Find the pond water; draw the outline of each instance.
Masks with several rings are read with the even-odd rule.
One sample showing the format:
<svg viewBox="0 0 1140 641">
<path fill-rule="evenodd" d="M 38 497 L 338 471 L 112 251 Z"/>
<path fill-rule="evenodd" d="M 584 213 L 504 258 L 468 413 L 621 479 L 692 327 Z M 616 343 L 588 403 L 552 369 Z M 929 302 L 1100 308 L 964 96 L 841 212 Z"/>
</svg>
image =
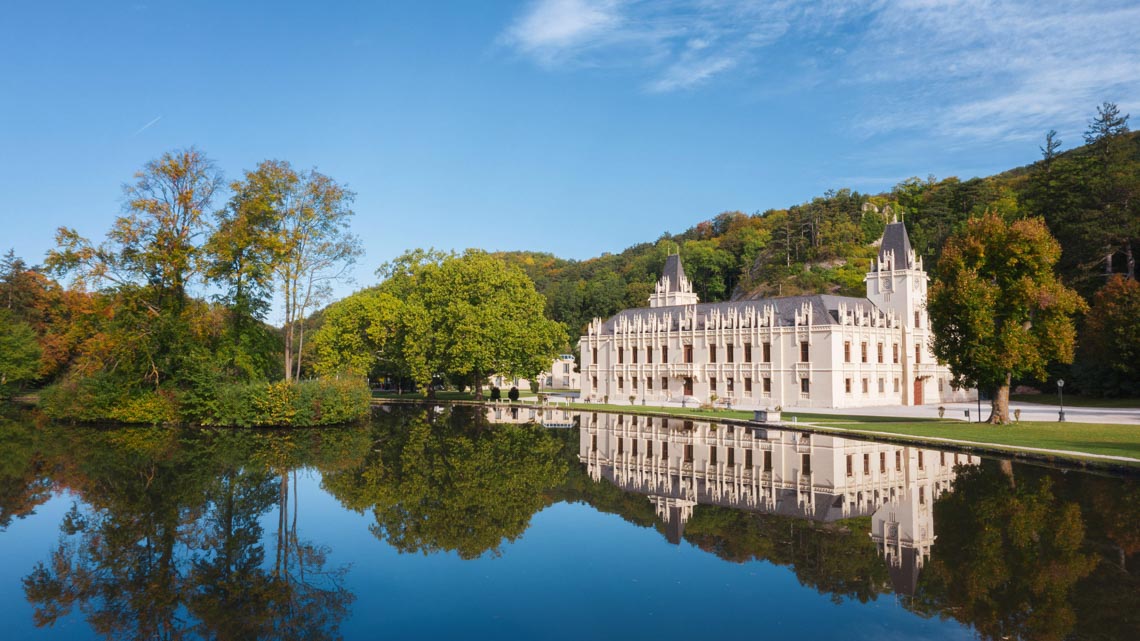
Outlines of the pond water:
<svg viewBox="0 0 1140 641">
<path fill-rule="evenodd" d="M 57 426 L 24 414 L 0 418 L 0 599 L 4 639 L 352 639 L 379 638 L 552 639 L 689 639 L 703 637 L 818 639 L 1140 639 L 1140 483 L 1127 479 L 990 460 L 965 454 L 778 430 L 594 413 L 541 415 L 495 410 L 390 407 L 377 411 L 370 425 L 333 430 L 231 431 Z"/>
</svg>

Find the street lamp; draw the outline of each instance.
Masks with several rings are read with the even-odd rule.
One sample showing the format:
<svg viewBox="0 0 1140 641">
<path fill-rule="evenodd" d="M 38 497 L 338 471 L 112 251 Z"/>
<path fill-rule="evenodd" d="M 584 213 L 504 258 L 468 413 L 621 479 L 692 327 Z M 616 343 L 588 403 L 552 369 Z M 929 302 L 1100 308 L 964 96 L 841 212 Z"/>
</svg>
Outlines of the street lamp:
<svg viewBox="0 0 1140 641">
<path fill-rule="evenodd" d="M 1065 383 L 1063 379 L 1059 379 L 1057 382 L 1057 386 L 1058 390 L 1060 407 L 1059 414 L 1059 422 L 1065 422 L 1065 416 L 1063 404 L 1063 388 Z"/>
</svg>

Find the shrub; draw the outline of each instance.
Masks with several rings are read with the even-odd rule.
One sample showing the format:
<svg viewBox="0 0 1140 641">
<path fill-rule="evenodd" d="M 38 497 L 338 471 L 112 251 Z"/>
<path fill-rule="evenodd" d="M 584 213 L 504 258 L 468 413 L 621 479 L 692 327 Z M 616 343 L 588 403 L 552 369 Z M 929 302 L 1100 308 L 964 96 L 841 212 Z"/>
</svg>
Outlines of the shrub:
<svg viewBox="0 0 1140 641">
<path fill-rule="evenodd" d="M 210 425 L 246 427 L 302 427 L 351 423 L 367 417 L 370 406 L 370 392 L 364 379 L 318 379 L 313 381 L 235 384 L 222 386 L 218 394 L 215 413 L 201 422 Z"/>
<path fill-rule="evenodd" d="M 44 389 L 40 395 L 40 408 L 49 418 L 85 422 L 99 422 L 104 421 L 134 424 L 171 424 L 179 422 L 180 406 L 174 393 L 165 389 L 132 389 L 122 381 L 108 374 L 97 374 L 89 377 L 68 379 Z"/>
</svg>

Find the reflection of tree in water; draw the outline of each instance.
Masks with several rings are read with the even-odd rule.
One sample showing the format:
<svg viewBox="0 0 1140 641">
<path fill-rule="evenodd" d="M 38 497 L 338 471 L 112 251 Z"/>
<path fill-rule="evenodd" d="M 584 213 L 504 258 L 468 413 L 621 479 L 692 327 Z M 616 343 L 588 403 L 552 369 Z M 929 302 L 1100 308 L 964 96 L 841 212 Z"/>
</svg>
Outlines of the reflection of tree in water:
<svg viewBox="0 0 1140 641">
<path fill-rule="evenodd" d="M 526 530 L 532 515 L 547 504 L 543 492 L 563 481 L 567 468 L 566 456 L 561 455 L 562 444 L 543 427 L 531 425 L 488 425 L 473 412 L 458 409 L 435 417 L 425 411 L 399 412 L 374 428 L 378 447 L 359 470 L 325 475 L 325 485 L 346 506 L 357 511 L 372 510 L 376 519 L 371 532 L 403 552 L 455 551 L 464 559 L 475 558 L 489 551 L 497 551 L 503 540 L 513 541 Z"/>
<path fill-rule="evenodd" d="M 6 530 L 14 518 L 23 518 L 33 513 L 35 508 L 51 497 L 51 481 L 42 474 L 43 462 L 37 448 L 36 432 L 27 425 L 18 412 L 14 412 L 14 418 L 0 414 L 0 452 L 4 453 L 0 458 L 0 531 Z"/>
<path fill-rule="evenodd" d="M 26 597 L 34 604 L 36 625 L 50 625 L 77 606 L 97 634 L 114 639 L 173 639 L 197 637 L 224 639 L 332 639 L 354 596 L 341 586 L 346 568 L 325 568 L 327 551 L 298 536 L 296 495 L 290 504 L 289 470 L 277 475 L 266 465 L 245 465 L 241 462 L 273 457 L 290 433 L 275 438 L 252 432 L 199 432 L 129 428 L 112 430 L 60 430 L 56 436 L 67 440 L 56 454 L 57 482 L 82 496 L 63 521 L 61 542 L 48 561 L 39 563 L 24 580 Z M 278 555 L 273 564 L 267 564 L 260 519 L 276 507 L 288 506 L 277 531 Z"/>
<path fill-rule="evenodd" d="M 1089 575 L 1097 565 L 1097 558 L 1085 552 L 1085 527 L 1079 505 L 1057 498 L 1051 477 L 1013 479 L 1012 471 L 990 464 L 961 470 L 952 490 L 935 504 L 935 520 L 940 524 L 931 559 L 920 577 L 919 590 L 911 606 L 919 611 L 951 617 L 973 626 L 984 639 L 1065 639 L 1074 630 L 1077 618 L 1072 604 L 1078 582 Z"/>
</svg>

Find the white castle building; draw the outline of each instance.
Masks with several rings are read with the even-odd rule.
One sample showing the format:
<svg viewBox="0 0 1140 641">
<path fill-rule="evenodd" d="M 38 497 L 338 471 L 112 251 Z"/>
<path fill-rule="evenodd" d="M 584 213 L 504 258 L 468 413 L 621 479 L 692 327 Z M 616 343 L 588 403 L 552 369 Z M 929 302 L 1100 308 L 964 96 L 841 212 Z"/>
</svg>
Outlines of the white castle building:
<svg viewBox="0 0 1140 641">
<path fill-rule="evenodd" d="M 825 295 L 796 296 L 700 304 L 677 254 L 669 256 L 648 307 L 625 310 L 607 320 L 593 319 L 581 341 L 581 395 L 591 401 L 617 403 L 711 402 L 715 399 L 741 407 L 804 407 L 835 408 L 941 403 L 974 400 L 976 391 L 952 388 L 948 367 L 937 362 L 931 350 L 930 326 L 926 311 L 928 277 L 912 247 L 902 222 L 887 224 L 876 260 L 866 278 L 866 298 Z"/>
</svg>

